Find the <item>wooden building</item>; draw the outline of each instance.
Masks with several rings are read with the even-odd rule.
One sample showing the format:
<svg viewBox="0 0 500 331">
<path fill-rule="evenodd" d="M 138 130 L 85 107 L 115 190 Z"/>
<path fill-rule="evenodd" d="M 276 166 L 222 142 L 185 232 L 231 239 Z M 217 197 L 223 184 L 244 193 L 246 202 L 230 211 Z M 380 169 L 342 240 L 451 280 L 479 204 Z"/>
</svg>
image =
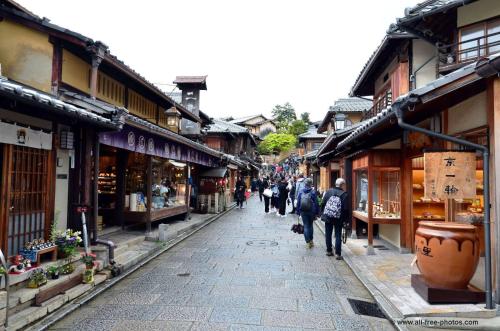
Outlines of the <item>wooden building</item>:
<svg viewBox="0 0 500 331">
<path fill-rule="evenodd" d="M 263 115 L 252 115 L 240 118 L 229 121 L 230 123 L 242 126 L 248 129 L 250 133 L 262 139 L 268 134 L 272 133 L 277 131 L 277 127 L 275 122 L 271 119 L 269 119 Z"/>
<path fill-rule="evenodd" d="M 481 289 L 491 289 L 486 281 L 492 280 L 497 303 L 500 289 L 498 254 L 500 239 L 498 223 L 498 183 L 496 171 L 499 167 L 497 153 L 498 110 L 500 91 L 497 54 L 500 50 L 495 28 L 500 11 L 499 2 L 487 0 L 477 1 L 428 1 L 407 10 L 405 17 L 398 19 L 398 24 L 391 27 L 387 35 L 363 69 L 351 91 L 352 95 L 374 97 L 373 105 L 362 123 L 339 139 L 333 132 L 318 157 L 323 163 L 333 159 L 341 159 L 341 174 L 349 178 L 354 229 L 360 222 L 368 224 L 368 254 L 374 254 L 372 243 L 375 234 L 403 252 L 413 252 L 415 231 L 420 221 L 425 220 L 474 224 L 482 234 L 480 240 L 482 259 L 485 265 L 494 267 L 490 278 L 484 278 L 485 270 L 478 269 L 471 283 Z M 448 137 L 460 138 L 489 152 L 488 165 L 495 173 L 485 185 L 484 161 L 478 154 L 476 162 L 470 162 L 474 176 L 466 186 L 475 195 L 469 199 L 440 198 L 430 199 L 426 197 L 424 179 L 424 152 L 440 150 L 464 150 L 464 146 L 448 142 Z M 485 212 L 491 203 L 492 212 L 490 220 L 485 220 Z M 488 203 L 484 201 L 487 189 L 494 198 Z M 439 165 L 428 164 L 429 169 Z"/>
<path fill-rule="evenodd" d="M 56 218 L 59 228 L 81 228 L 81 223 L 75 205 L 90 206 L 87 217 L 94 241 L 103 226 L 123 226 L 137 222 L 145 222 L 148 226 L 155 220 L 189 211 L 190 176 L 207 168 L 224 165 L 221 153 L 178 134 L 183 118 L 200 125 L 204 122 L 199 113 L 191 111 L 171 98 L 112 54 L 105 44 L 53 24 L 11 1 L 1 0 L 0 5 L 0 60 L 2 75 L 1 123 L 14 123 L 20 133 L 17 143 L 0 143 L 2 154 L 2 181 L 10 180 L 9 173 L 21 183 L 34 177 L 47 180 L 42 183 L 31 182 L 30 187 L 19 187 L 12 183 L 2 183 L 0 226 L 2 249 L 11 244 L 8 254 L 15 254 L 24 241 L 42 235 L 46 238 L 49 227 Z M 35 199 L 29 204 L 18 202 L 9 199 L 15 190 L 31 190 Z M 19 145 L 22 138 L 34 141 L 42 140 L 41 149 Z M 26 162 L 26 168 L 17 176 L 15 163 L 21 161 Z M 11 222 L 17 222 L 15 233 L 6 230 Z M 15 215 L 32 215 L 36 221 Z M 19 210 L 4 204 L 17 203 Z M 16 100 L 14 104 L 8 98 Z"/>
</svg>

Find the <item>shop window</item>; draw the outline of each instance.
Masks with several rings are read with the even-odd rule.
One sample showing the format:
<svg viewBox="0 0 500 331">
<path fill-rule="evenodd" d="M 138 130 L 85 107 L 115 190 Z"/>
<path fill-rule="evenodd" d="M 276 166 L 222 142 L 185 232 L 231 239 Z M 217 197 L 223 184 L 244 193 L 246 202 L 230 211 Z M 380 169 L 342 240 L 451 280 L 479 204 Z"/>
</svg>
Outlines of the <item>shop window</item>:
<svg viewBox="0 0 500 331">
<path fill-rule="evenodd" d="M 181 206 L 186 205 L 186 186 L 187 182 L 186 173 L 186 164 L 170 160 L 157 158 L 153 158 L 152 197 L 152 209 L 156 210 Z"/>
<path fill-rule="evenodd" d="M 355 210 L 362 213 L 368 215 L 368 170 L 360 170 L 355 172 L 356 181 L 355 200 L 356 201 Z"/>
<path fill-rule="evenodd" d="M 400 197 L 401 195 L 399 170 L 390 171 L 392 170 L 385 171 L 373 171 L 372 197 L 373 196 L 372 214 L 374 218 L 400 218 Z"/>
<path fill-rule="evenodd" d="M 146 211 L 146 196 L 147 192 L 146 187 L 147 179 L 146 174 L 147 164 L 146 155 L 138 153 L 130 153 L 129 155 L 126 172 L 126 190 L 128 197 L 126 197 L 126 207 L 129 207 L 130 211 Z"/>
</svg>

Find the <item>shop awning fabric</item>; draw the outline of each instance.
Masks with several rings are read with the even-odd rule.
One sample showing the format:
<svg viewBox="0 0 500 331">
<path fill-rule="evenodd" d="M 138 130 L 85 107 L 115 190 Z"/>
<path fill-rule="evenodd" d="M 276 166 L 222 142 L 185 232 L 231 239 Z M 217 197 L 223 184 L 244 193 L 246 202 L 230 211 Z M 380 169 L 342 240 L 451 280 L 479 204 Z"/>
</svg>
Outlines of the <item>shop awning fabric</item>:
<svg viewBox="0 0 500 331">
<path fill-rule="evenodd" d="M 221 167 L 217 168 L 213 168 L 201 173 L 200 176 L 201 177 L 209 177 L 222 178 L 226 176 L 228 169 L 225 167 Z"/>
</svg>

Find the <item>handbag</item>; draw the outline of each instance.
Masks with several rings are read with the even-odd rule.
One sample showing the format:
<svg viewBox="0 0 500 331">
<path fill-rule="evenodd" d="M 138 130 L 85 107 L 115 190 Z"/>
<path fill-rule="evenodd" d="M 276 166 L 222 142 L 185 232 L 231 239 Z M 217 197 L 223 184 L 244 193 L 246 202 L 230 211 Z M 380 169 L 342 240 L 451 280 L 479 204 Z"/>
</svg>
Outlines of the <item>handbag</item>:
<svg viewBox="0 0 500 331">
<path fill-rule="evenodd" d="M 271 189 L 268 188 L 263 191 L 263 195 L 269 198 L 272 197 L 272 193 L 273 194 Z"/>
<path fill-rule="evenodd" d="M 295 224 L 291 227 L 291 231 L 297 234 L 303 234 L 304 232 L 304 227 L 300 222 L 300 217 L 298 217 L 297 220 L 297 224 Z"/>
</svg>

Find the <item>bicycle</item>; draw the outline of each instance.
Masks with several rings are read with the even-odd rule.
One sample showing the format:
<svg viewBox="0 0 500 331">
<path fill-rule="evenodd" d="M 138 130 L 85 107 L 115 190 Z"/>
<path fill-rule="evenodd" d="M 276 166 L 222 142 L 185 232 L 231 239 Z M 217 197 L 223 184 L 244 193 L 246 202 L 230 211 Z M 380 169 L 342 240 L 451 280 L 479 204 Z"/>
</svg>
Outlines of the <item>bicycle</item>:
<svg viewBox="0 0 500 331">
<path fill-rule="evenodd" d="M 352 231 L 351 224 L 348 222 L 343 222 L 342 231 L 341 237 L 342 239 L 343 244 L 346 244 L 347 240 L 347 238 L 351 236 Z"/>
</svg>

